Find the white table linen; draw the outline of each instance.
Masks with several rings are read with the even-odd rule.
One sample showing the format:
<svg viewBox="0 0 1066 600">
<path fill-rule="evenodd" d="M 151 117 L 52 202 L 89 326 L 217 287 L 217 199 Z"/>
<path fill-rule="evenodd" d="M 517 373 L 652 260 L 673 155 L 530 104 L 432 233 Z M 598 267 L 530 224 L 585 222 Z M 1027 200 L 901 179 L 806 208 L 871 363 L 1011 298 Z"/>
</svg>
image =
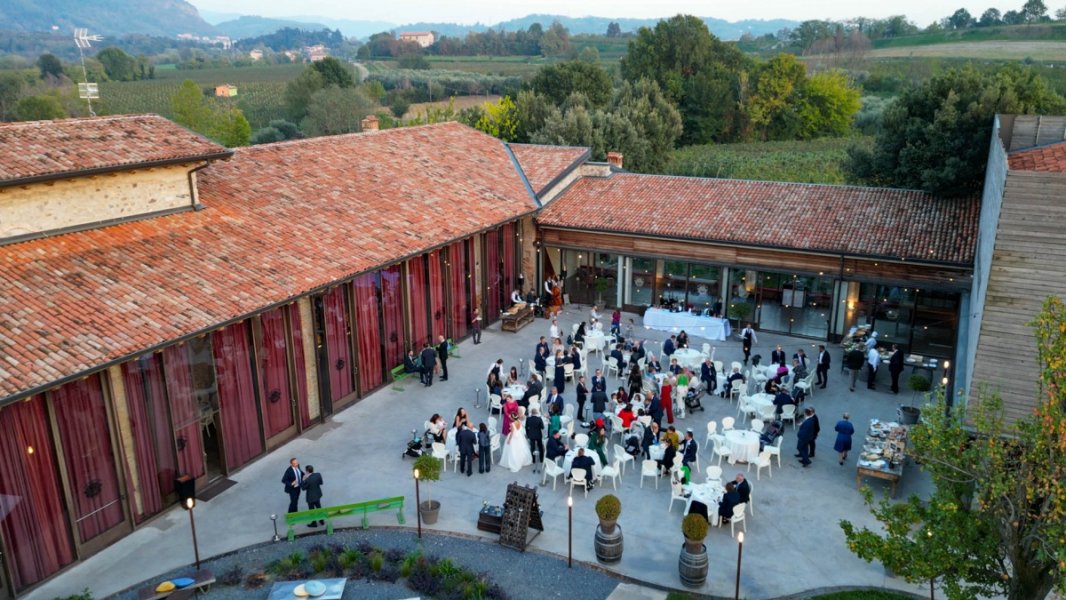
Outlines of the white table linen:
<svg viewBox="0 0 1066 600">
<path fill-rule="evenodd" d="M 644 326 L 652 329 L 676 332 L 684 329 L 689 335 L 712 340 L 725 341 L 730 334 L 730 326 L 727 320 L 711 317 L 706 317 L 686 312 L 676 313 L 660 309 L 648 308 L 645 313 L 643 320 Z"/>
<path fill-rule="evenodd" d="M 730 462 L 749 462 L 755 459 L 759 453 L 759 435 L 749 430 L 731 430 L 724 434 L 726 446 L 730 451 Z"/>
<path fill-rule="evenodd" d="M 598 453 L 594 451 L 586 450 L 585 456 L 592 458 L 594 464 L 592 478 L 595 479 L 599 477 L 601 468 Z M 567 477 L 569 475 L 573 459 L 577 456 L 576 450 L 570 449 L 564 457 L 563 470 Z"/>
</svg>

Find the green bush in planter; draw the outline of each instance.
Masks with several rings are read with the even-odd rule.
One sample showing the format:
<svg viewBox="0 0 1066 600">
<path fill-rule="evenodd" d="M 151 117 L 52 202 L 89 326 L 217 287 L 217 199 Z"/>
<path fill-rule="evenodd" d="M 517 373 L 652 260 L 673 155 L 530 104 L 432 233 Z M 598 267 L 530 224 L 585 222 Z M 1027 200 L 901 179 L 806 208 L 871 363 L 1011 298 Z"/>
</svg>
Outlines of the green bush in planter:
<svg viewBox="0 0 1066 600">
<path fill-rule="evenodd" d="M 750 317 L 752 310 L 752 305 L 747 302 L 739 302 L 729 307 L 728 312 L 729 317 L 736 319 L 739 323 L 746 320 Z"/>
<path fill-rule="evenodd" d="M 621 502 L 617 497 L 611 494 L 607 494 L 599 499 L 596 503 L 595 508 L 597 514 L 600 519 L 606 521 L 616 521 L 620 515 L 621 509 Z"/>
<path fill-rule="evenodd" d="M 697 514 L 689 514 L 682 520 L 682 530 L 685 537 L 690 540 L 697 541 L 702 541 L 706 536 L 709 528 L 709 524 L 707 519 L 701 515 Z"/>
<path fill-rule="evenodd" d="M 908 381 L 908 385 L 911 390 L 917 392 L 926 392 L 930 390 L 931 385 L 930 380 L 923 376 L 918 374 L 914 374 L 909 377 Z"/>
</svg>

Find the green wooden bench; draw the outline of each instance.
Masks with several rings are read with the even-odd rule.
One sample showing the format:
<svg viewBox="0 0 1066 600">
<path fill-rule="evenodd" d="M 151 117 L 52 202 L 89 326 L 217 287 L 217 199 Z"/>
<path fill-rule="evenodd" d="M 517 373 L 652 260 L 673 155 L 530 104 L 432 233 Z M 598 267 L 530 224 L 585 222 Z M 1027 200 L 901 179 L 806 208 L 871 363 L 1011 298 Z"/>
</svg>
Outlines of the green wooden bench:
<svg viewBox="0 0 1066 600">
<path fill-rule="evenodd" d="M 287 536 L 289 541 L 293 541 L 295 537 L 294 525 L 322 521 L 326 521 L 326 535 L 333 535 L 333 519 L 361 514 L 363 530 L 369 528 L 368 514 L 371 512 L 395 509 L 398 523 L 405 524 L 404 510 L 404 497 L 400 496 L 344 505 L 333 506 L 291 513 L 286 514 L 285 520 L 288 527 Z"/>
<path fill-rule="evenodd" d="M 417 373 L 409 373 L 405 371 L 405 366 L 402 364 L 390 370 L 393 382 L 392 389 L 399 391 L 404 391 L 404 387 L 400 382 L 405 379 L 416 374 Z"/>
</svg>

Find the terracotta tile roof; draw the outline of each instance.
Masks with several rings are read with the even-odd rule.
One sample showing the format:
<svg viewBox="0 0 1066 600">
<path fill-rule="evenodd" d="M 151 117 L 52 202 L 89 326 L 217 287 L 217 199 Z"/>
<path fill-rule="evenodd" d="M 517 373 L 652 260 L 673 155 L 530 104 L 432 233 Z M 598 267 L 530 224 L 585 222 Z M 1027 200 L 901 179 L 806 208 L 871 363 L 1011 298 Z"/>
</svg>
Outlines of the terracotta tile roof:
<svg viewBox="0 0 1066 600">
<path fill-rule="evenodd" d="M 0 255 L 0 398 L 82 372 L 130 354 L 230 320 L 382 264 L 410 255 L 533 211 L 536 206 L 503 143 L 456 122 L 363 134 L 304 140 L 238 149 L 230 161 L 215 163 L 200 173 L 200 197 L 206 209 L 8 245 Z"/>
<path fill-rule="evenodd" d="M 17 184 L 27 179 L 76 173 L 80 171 L 130 168 L 136 164 L 176 161 L 187 158 L 192 160 L 211 155 L 228 154 L 225 148 L 158 115 L 143 114 L 0 124 L 0 186 Z"/>
<path fill-rule="evenodd" d="M 1061 142 L 1044 146 L 1019 151 L 1008 154 L 1009 170 L 1066 173 L 1066 142 Z"/>
<path fill-rule="evenodd" d="M 509 144 L 534 191 L 539 194 L 554 180 L 576 164 L 586 159 L 590 153 L 590 149 L 583 147 L 536 145 L 531 144 Z"/>
<path fill-rule="evenodd" d="M 615 173 L 607 178 L 586 177 L 576 182 L 543 210 L 536 220 L 543 226 L 639 234 L 862 256 L 896 258 L 971 266 L 977 237 L 980 207 L 977 199 L 944 200 L 919 191 L 872 188 Z"/>
</svg>

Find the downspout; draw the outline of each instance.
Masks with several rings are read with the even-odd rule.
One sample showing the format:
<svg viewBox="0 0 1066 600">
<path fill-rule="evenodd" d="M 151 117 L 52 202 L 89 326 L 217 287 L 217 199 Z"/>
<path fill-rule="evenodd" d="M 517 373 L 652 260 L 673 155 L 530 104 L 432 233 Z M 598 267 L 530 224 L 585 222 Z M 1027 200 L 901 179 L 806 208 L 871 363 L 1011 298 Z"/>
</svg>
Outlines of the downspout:
<svg viewBox="0 0 1066 600">
<path fill-rule="evenodd" d="M 192 208 L 197 211 L 201 210 L 205 208 L 199 201 L 198 194 L 193 178 L 194 174 L 210 165 L 210 162 L 204 162 L 204 163 L 192 169 L 187 172 L 187 178 L 190 192 L 190 196 L 192 204 Z"/>
</svg>

